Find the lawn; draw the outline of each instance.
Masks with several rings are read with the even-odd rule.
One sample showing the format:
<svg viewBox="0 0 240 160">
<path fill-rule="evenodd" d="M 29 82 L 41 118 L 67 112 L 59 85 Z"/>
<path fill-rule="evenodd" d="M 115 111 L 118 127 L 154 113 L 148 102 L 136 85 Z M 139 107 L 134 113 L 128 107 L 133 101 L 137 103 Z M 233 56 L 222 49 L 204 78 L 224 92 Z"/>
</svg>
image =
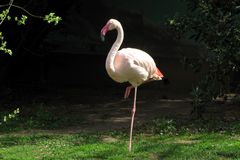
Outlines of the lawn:
<svg viewBox="0 0 240 160">
<path fill-rule="evenodd" d="M 233 135 L 217 133 L 197 133 L 193 134 L 169 135 L 136 134 L 134 138 L 134 148 L 132 153 L 129 153 L 127 148 L 128 144 L 128 138 L 125 134 L 118 132 L 110 133 L 102 133 L 88 134 L 84 133 L 74 134 L 64 134 L 42 133 L 30 133 L 21 135 L 21 134 L 16 135 L 12 134 L 8 135 L 2 135 L 0 138 L 0 159 L 7 160 L 25 160 L 40 159 L 63 160 L 96 159 L 117 159 L 121 160 L 128 159 L 147 159 L 145 160 L 154 159 L 191 159 L 196 160 L 209 159 L 213 160 L 226 159 L 240 159 L 240 142 L 238 134 Z"/>
<path fill-rule="evenodd" d="M 1 125 L 0 130 L 0 159 L 4 160 L 101 160 L 109 159 L 116 160 L 156 160 L 160 159 L 167 160 L 179 160 L 183 159 L 198 160 L 240 160 L 240 122 L 235 114 L 238 110 L 238 105 L 216 104 L 204 115 L 204 119 L 192 119 L 189 115 L 188 109 L 189 107 L 188 102 L 176 101 L 160 101 L 154 100 L 154 103 L 141 101 L 137 114 L 136 125 L 134 126 L 133 145 L 133 151 L 129 154 L 128 149 L 130 113 L 129 107 L 132 101 L 125 101 L 107 104 L 106 102 L 111 102 L 111 98 L 97 101 L 88 101 L 84 104 L 79 104 L 71 99 L 71 103 L 59 103 L 62 105 L 55 103 L 33 103 L 20 107 L 20 114 L 15 118 Z M 0 113 L 0 117 L 9 113 L 5 111 Z M 151 104 L 151 110 L 148 109 Z"/>
<path fill-rule="evenodd" d="M 12 128 L 14 125 L 17 130 L 6 130 L 7 126 L 0 134 L 0 159 L 7 160 L 33 160 L 37 159 L 66 160 L 92 159 L 96 160 L 105 159 L 123 160 L 140 159 L 152 160 L 159 159 L 170 159 L 174 160 L 183 159 L 200 160 L 205 159 L 209 160 L 230 159 L 240 159 L 240 126 L 238 122 L 229 123 L 221 121 L 211 121 L 197 120 L 190 122 L 189 121 L 185 122 L 178 120 L 164 118 L 160 119 L 157 119 L 135 126 L 134 142 L 133 147 L 133 152 L 129 153 L 128 150 L 128 130 L 127 128 L 115 131 L 85 132 L 78 131 L 73 133 L 67 132 L 67 130 L 55 129 L 41 129 L 43 125 L 37 126 L 27 123 L 22 125 L 22 129 L 16 127 L 16 125 L 19 125 L 20 119 L 8 123 Z M 30 119 L 37 124 L 42 124 L 36 119 Z M 54 127 L 54 124 L 44 124 L 47 126 Z M 67 121 L 62 124 L 66 125 Z"/>
</svg>

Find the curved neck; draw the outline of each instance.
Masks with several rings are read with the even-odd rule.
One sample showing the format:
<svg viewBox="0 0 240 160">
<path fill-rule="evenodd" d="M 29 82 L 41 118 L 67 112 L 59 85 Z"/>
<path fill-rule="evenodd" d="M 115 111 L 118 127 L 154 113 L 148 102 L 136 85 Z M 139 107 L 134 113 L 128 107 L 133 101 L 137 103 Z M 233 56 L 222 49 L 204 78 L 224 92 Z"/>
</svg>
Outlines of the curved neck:
<svg viewBox="0 0 240 160">
<path fill-rule="evenodd" d="M 116 29 L 117 31 L 117 38 L 111 48 L 108 54 L 106 61 L 106 69 L 112 72 L 115 72 L 114 63 L 114 61 L 116 54 L 118 51 L 123 41 L 124 35 L 122 26 L 119 24 Z"/>
</svg>

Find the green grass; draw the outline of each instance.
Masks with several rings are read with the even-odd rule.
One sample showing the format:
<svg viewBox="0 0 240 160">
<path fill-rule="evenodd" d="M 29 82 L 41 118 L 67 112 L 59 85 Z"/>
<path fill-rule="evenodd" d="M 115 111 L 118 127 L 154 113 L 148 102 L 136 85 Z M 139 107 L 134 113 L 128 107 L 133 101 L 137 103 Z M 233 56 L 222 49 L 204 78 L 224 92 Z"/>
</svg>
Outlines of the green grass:
<svg viewBox="0 0 240 160">
<path fill-rule="evenodd" d="M 205 159 L 209 160 L 230 159 L 240 159 L 240 135 L 232 135 L 216 133 L 200 133 L 176 135 L 160 135 L 138 134 L 134 136 L 134 148 L 132 153 L 129 153 L 127 148 L 128 144 L 128 137 L 124 134 L 117 132 L 113 134 L 111 133 L 85 134 L 54 134 L 48 133 L 21 135 L 12 135 L 14 134 L 0 136 L 0 159 L 7 160 L 31 160 L 35 159 L 62 160 L 96 159 L 111 159 L 115 160 L 146 159 L 146 160 L 153 159 L 185 159 L 200 160 Z"/>
<path fill-rule="evenodd" d="M 160 159 L 167 160 L 240 160 L 240 125 L 239 121 L 227 122 L 223 120 L 199 120 L 164 118 L 157 119 L 149 121 L 144 124 L 137 124 L 134 129 L 133 152 L 128 153 L 128 129 L 123 129 L 120 131 L 110 132 L 86 133 L 74 132 L 74 134 L 68 134 L 64 132 L 59 132 L 54 129 L 60 129 L 65 126 L 69 126 L 74 127 L 74 124 L 78 124 L 85 121 L 82 117 L 73 117 L 71 112 L 68 116 L 65 107 L 59 113 L 55 106 L 46 107 L 42 104 L 31 108 L 29 112 L 27 109 L 23 110 L 21 115 L 15 119 L 9 121 L 5 124 L 0 125 L 0 159 L 3 160 L 106 160 L 156 160 Z M 1 114 L 6 116 L 6 113 Z"/>
<path fill-rule="evenodd" d="M 0 133 L 3 132 L 9 132 L 25 130 L 34 129 L 57 129 L 62 128 L 66 126 L 70 126 L 79 125 L 79 124 L 84 122 L 84 118 L 80 117 L 82 116 L 77 116 L 77 114 L 73 115 L 71 112 L 70 114 L 66 113 L 68 109 L 64 106 L 55 106 L 47 105 L 43 103 L 35 103 L 37 104 L 32 104 L 26 107 L 20 108 L 20 114 L 18 115 L 14 118 L 10 119 L 7 123 L 2 123 L 1 125 L 1 122 L 4 116 L 7 115 L 13 111 L 4 112 L 0 112 Z"/>
</svg>

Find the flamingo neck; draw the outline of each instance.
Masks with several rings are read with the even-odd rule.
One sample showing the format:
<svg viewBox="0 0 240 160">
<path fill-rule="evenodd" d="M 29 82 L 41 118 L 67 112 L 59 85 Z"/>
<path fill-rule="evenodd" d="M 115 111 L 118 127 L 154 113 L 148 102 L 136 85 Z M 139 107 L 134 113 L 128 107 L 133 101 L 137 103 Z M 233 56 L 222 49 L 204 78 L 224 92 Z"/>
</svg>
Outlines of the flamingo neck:
<svg viewBox="0 0 240 160">
<path fill-rule="evenodd" d="M 114 61 L 116 54 L 118 51 L 123 41 L 124 36 L 123 29 L 120 23 L 116 28 L 117 32 L 117 37 L 108 54 L 106 61 L 106 67 L 107 71 L 109 71 L 113 73 L 115 72 Z"/>
</svg>

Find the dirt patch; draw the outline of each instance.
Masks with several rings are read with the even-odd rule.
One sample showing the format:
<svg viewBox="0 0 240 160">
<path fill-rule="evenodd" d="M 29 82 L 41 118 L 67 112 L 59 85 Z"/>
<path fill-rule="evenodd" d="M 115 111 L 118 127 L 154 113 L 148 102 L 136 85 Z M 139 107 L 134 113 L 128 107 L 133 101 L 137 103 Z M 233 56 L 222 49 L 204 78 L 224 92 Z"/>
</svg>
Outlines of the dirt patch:
<svg viewBox="0 0 240 160">
<path fill-rule="evenodd" d="M 97 132 L 129 129 L 133 99 L 133 94 L 126 100 L 123 99 L 124 85 L 120 88 L 108 88 L 101 90 L 98 88 L 62 88 L 46 93 L 35 95 L 34 97 L 26 95 L 27 98 L 31 97 L 33 102 L 27 102 L 36 104 L 43 103 L 48 107 L 53 107 L 55 111 L 48 111 L 43 113 L 54 112 L 53 116 L 66 117 L 68 118 L 68 125 L 54 130 L 54 132 L 63 133 Z M 172 119 L 191 120 L 191 113 L 192 109 L 191 101 L 187 96 L 167 94 L 161 90 L 155 90 L 154 88 L 140 87 L 137 101 L 136 124 L 143 124 L 152 120 L 167 117 Z M 226 102 L 219 102 L 208 107 L 208 111 L 204 114 L 204 118 L 223 119 L 227 121 L 237 120 L 239 119 L 240 109 L 236 105 Z M 26 102 L 26 97 L 25 99 L 14 103 L 24 106 Z M 174 98 L 165 98 L 167 97 L 176 97 Z"/>
<path fill-rule="evenodd" d="M 179 144 L 193 144 L 199 142 L 198 140 L 178 140 L 174 143 Z"/>
<path fill-rule="evenodd" d="M 103 136 L 102 139 L 103 142 L 108 143 L 115 143 L 119 140 L 115 138 L 110 136 Z"/>
</svg>

